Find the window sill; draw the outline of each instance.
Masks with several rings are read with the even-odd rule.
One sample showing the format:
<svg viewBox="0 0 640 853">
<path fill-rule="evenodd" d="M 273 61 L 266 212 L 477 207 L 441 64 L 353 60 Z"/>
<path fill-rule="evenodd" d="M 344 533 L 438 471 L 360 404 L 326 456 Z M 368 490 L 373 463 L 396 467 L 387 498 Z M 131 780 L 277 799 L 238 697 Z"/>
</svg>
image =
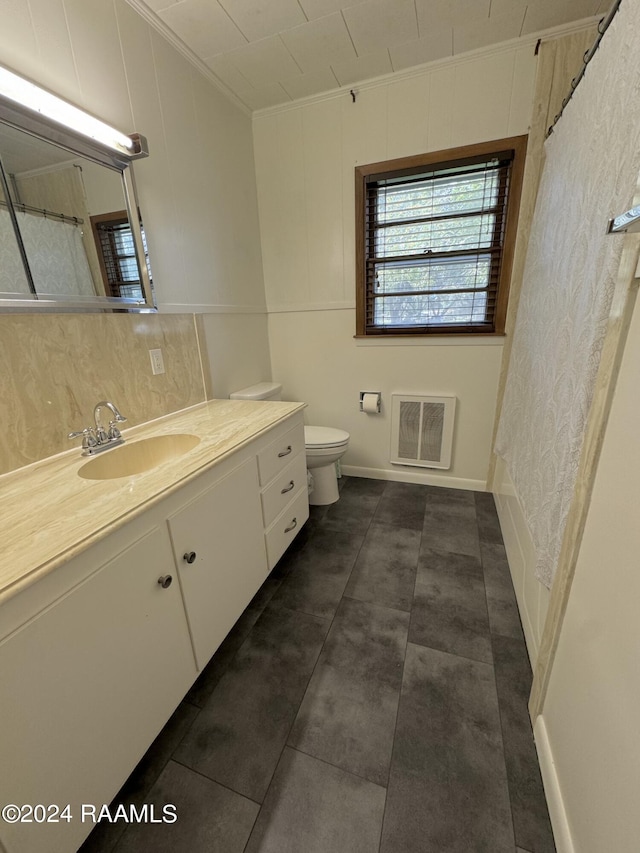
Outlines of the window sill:
<svg viewBox="0 0 640 853">
<path fill-rule="evenodd" d="M 466 333 L 458 335 L 451 334 L 433 335 L 398 335 L 368 336 L 354 335 L 355 345 L 360 346 L 482 346 L 503 346 L 505 339 L 505 335 L 496 333 L 482 333 L 476 334 Z"/>
</svg>

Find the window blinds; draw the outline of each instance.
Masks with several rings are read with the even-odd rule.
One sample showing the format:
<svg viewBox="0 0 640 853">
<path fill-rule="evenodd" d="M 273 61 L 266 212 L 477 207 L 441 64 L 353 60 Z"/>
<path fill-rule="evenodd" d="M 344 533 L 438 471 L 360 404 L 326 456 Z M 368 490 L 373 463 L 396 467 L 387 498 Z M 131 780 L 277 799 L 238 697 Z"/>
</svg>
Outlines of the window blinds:
<svg viewBox="0 0 640 853">
<path fill-rule="evenodd" d="M 440 164 L 426 169 L 367 176 L 365 188 L 365 323 L 367 332 L 448 330 L 465 331 L 493 331 L 506 223 L 507 201 L 513 152 L 500 152 L 486 158 Z"/>
</svg>

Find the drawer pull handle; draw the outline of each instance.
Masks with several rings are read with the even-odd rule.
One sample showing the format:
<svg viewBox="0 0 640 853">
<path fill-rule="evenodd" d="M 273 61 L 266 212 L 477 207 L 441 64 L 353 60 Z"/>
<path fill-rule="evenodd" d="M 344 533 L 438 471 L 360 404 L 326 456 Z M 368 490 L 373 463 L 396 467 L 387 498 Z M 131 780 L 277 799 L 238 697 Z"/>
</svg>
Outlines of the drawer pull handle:
<svg viewBox="0 0 640 853">
<path fill-rule="evenodd" d="M 196 552 L 192 551 L 190 552 L 186 552 L 183 556 L 183 560 L 187 562 L 188 564 L 192 564 L 195 560 L 197 555 Z"/>
<path fill-rule="evenodd" d="M 172 581 L 172 575 L 165 575 L 158 578 L 158 583 L 163 589 L 167 589 L 171 585 Z"/>
<path fill-rule="evenodd" d="M 278 453 L 278 458 L 280 458 L 284 457 L 288 455 L 292 452 L 292 446 L 288 445 L 286 450 Z"/>
<path fill-rule="evenodd" d="M 284 488 L 281 490 L 281 494 L 284 494 L 291 491 L 294 488 L 295 484 L 293 480 L 291 480 L 288 486 Z"/>
<path fill-rule="evenodd" d="M 287 533 L 293 530 L 297 527 L 297 518 L 294 517 L 292 521 L 291 525 L 285 528 L 284 532 Z"/>
</svg>

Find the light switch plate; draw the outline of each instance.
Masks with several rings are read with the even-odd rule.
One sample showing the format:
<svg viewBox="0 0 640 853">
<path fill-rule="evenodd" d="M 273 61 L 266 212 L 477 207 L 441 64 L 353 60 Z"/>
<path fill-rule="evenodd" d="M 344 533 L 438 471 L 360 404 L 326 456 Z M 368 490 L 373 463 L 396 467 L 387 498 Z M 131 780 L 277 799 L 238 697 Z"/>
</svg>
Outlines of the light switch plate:
<svg viewBox="0 0 640 853">
<path fill-rule="evenodd" d="M 165 374 L 164 360 L 163 362 L 162 350 L 158 348 L 159 349 L 150 349 L 149 352 L 151 362 L 152 370 L 153 375 Z"/>
</svg>

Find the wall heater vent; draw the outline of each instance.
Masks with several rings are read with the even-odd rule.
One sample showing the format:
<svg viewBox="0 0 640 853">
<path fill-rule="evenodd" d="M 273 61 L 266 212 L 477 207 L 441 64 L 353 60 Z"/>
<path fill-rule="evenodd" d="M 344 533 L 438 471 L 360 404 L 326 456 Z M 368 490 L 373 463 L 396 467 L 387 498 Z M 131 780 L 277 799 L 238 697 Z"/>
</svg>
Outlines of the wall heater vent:
<svg viewBox="0 0 640 853">
<path fill-rule="evenodd" d="M 456 398 L 452 396 L 441 397 L 392 394 L 392 416 L 391 463 L 423 467 L 449 469 L 451 465 L 453 430 Z"/>
</svg>

